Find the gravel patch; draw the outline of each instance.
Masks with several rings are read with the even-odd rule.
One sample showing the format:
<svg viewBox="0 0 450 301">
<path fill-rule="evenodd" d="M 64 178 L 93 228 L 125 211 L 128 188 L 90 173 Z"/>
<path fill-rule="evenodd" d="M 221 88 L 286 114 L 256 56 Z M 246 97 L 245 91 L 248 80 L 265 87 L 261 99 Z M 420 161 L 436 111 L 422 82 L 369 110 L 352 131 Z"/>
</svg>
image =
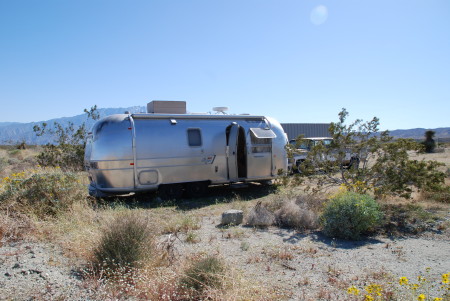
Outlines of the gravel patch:
<svg viewBox="0 0 450 301">
<path fill-rule="evenodd" d="M 207 252 L 220 255 L 232 266 L 242 271 L 247 279 L 253 279 L 264 285 L 275 287 L 286 294 L 292 300 L 345 300 L 348 296 L 346 291 L 349 286 L 370 284 L 366 281 L 385 281 L 389 278 L 394 280 L 404 276 L 414 280 L 428 268 L 430 267 L 429 278 L 440 279 L 441 274 L 450 272 L 450 236 L 446 233 L 437 234 L 431 233 L 422 236 L 403 238 L 392 238 L 379 236 L 360 241 L 333 240 L 324 236 L 319 232 L 304 234 L 295 231 L 273 227 L 266 229 L 255 229 L 243 226 L 220 228 L 218 218 L 204 217 L 201 229 L 195 231 L 200 241 L 195 244 L 183 243 L 181 238 L 177 246 L 179 253 Z"/>
<path fill-rule="evenodd" d="M 73 263 L 64 255 L 58 247 L 49 244 L 32 242 L 16 242 L 6 244 L 0 247 L 0 300 L 84 300 L 88 299 L 88 290 L 83 287 L 83 282 Z"/>
</svg>

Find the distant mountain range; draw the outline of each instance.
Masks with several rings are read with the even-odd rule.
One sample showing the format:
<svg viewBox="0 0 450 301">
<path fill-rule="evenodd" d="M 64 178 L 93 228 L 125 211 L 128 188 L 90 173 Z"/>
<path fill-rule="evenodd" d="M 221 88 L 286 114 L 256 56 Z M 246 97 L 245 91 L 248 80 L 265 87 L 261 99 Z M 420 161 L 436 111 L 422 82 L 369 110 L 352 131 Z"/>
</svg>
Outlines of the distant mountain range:
<svg viewBox="0 0 450 301">
<path fill-rule="evenodd" d="M 44 144 L 53 142 L 53 137 L 46 135 L 38 137 L 33 130 L 34 125 L 40 125 L 44 122 L 48 124 L 51 128 L 55 122 L 65 125 L 71 122 L 77 127 L 86 121 L 88 128 L 93 124 L 92 120 L 87 120 L 86 114 L 81 114 L 76 116 L 53 119 L 45 121 L 28 123 L 10 122 L 0 122 L 0 144 L 15 144 L 23 141 L 28 144 Z M 444 128 L 428 129 L 420 128 L 390 131 L 390 135 L 396 138 L 410 138 L 419 140 L 423 140 L 425 131 L 430 130 L 436 131 L 435 137 L 439 139 L 439 141 L 450 141 L 450 127 L 446 127 Z M 123 113 L 126 111 L 133 113 L 146 112 L 146 107 L 142 106 L 132 106 L 134 107 L 122 108 L 108 108 L 98 109 L 101 117 L 104 117 L 109 115 Z"/>
<path fill-rule="evenodd" d="M 95 123 L 89 119 L 88 121 L 86 113 L 71 117 L 66 117 L 37 122 L 28 123 L 8 122 L 0 122 L 0 144 L 16 144 L 23 141 L 27 144 L 31 145 L 53 143 L 53 137 L 46 135 L 38 137 L 32 128 L 36 125 L 40 125 L 45 122 L 51 128 L 55 121 L 65 126 L 71 121 L 77 129 L 84 121 L 89 129 Z M 134 107 L 122 108 L 108 108 L 98 109 L 101 118 L 110 115 L 123 113 L 126 111 L 133 113 L 146 112 L 146 107 L 142 106 L 132 106 Z"/>
<path fill-rule="evenodd" d="M 390 135 L 396 138 L 405 138 L 420 139 L 424 139 L 424 135 L 427 130 L 431 130 L 435 132 L 435 136 L 439 139 L 444 139 L 449 140 L 450 138 L 450 130 L 449 126 L 444 128 L 440 128 L 432 129 L 419 128 L 402 130 L 396 130 L 390 131 Z"/>
</svg>

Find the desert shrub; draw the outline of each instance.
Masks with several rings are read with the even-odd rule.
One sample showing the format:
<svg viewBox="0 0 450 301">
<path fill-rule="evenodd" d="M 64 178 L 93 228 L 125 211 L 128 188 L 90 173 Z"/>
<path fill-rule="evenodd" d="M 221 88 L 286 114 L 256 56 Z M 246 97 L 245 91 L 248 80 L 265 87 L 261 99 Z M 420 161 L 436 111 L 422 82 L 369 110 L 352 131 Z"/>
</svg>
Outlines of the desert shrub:
<svg viewBox="0 0 450 301">
<path fill-rule="evenodd" d="M 321 144 L 312 147 L 301 167 L 301 172 L 298 176 L 308 176 L 315 191 L 332 186 L 344 186 L 347 190 L 359 193 L 373 193 L 376 197 L 393 196 L 400 196 L 409 199 L 414 189 L 423 190 L 432 190 L 444 185 L 445 173 L 439 170 L 444 165 L 435 161 L 415 160 L 410 159 L 409 155 L 410 151 L 421 151 L 424 146 L 411 139 L 399 139 L 393 140 L 388 131 L 379 132 L 379 119 L 375 117 L 370 121 L 364 122 L 359 119 L 352 123 L 347 122 L 348 113 L 344 108 L 339 114 L 339 122 L 331 123 L 329 129 L 330 135 L 333 139 L 331 144 L 326 147 Z M 348 159 L 358 157 L 356 168 L 348 168 Z"/>
<path fill-rule="evenodd" d="M 141 215 L 130 212 L 124 212 L 114 218 L 104 231 L 98 243 L 98 246 L 94 249 L 92 262 L 95 269 L 106 276 L 114 275 L 116 271 L 120 271 L 124 269 L 131 270 L 155 255 L 155 251 L 154 236 L 147 219 Z"/>
<path fill-rule="evenodd" d="M 70 170 L 79 171 L 83 170 L 84 150 L 88 133 L 87 128 L 86 121 L 90 119 L 94 120 L 98 120 L 100 117 L 95 104 L 88 112 L 87 108 L 83 111 L 87 114 L 85 123 L 84 121 L 77 129 L 72 121 L 65 124 L 54 122 L 53 127 L 48 127 L 48 123 L 43 123 L 40 125 L 35 125 L 33 129 L 37 136 L 48 135 L 54 139 L 54 143 L 49 143 L 43 147 L 43 151 L 37 156 L 38 163 L 43 166 L 54 167 L 59 167 L 65 170 Z"/>
<path fill-rule="evenodd" d="M 275 218 L 274 214 L 264 207 L 260 201 L 255 205 L 255 207 L 251 209 L 246 219 L 246 224 L 250 226 L 257 227 L 267 227 L 273 225 L 275 222 Z"/>
<path fill-rule="evenodd" d="M 195 243 L 199 242 L 200 240 L 197 234 L 191 231 L 189 231 L 186 235 L 185 241 L 188 243 L 194 244 Z"/>
<path fill-rule="evenodd" d="M 432 191 L 422 191 L 421 194 L 422 199 L 429 200 L 431 200 L 444 203 L 450 203 L 450 186 L 441 186 L 443 187 L 438 187 Z"/>
<path fill-rule="evenodd" d="M 37 162 L 43 166 L 60 167 L 66 170 L 82 170 L 83 166 L 84 154 L 84 145 L 80 145 L 62 144 L 56 145 L 48 144 L 43 147 L 44 151 L 40 153 L 37 157 Z"/>
<path fill-rule="evenodd" d="M 16 165 L 20 164 L 20 160 L 16 158 L 9 158 L 7 162 L 8 165 Z"/>
<path fill-rule="evenodd" d="M 378 203 L 371 197 L 367 195 L 350 192 L 344 192 L 332 198 L 326 206 L 320 219 L 324 232 L 327 236 L 348 239 L 357 240 L 361 238 L 361 235 L 374 227 L 380 223 L 382 216 Z"/>
<path fill-rule="evenodd" d="M 208 288 L 221 288 L 223 284 L 225 268 L 224 262 L 219 258 L 215 256 L 208 256 L 197 261 L 192 264 L 185 272 L 185 276 L 181 278 L 181 285 L 186 288 L 194 290 L 200 293 Z"/>
<path fill-rule="evenodd" d="M 289 200 L 285 201 L 281 208 L 275 211 L 275 215 L 277 224 L 283 227 L 299 229 L 299 230 L 312 229 L 316 229 L 318 224 L 318 218 L 316 214 L 312 211 L 304 207 L 300 207 L 295 200 Z"/>
<path fill-rule="evenodd" d="M 279 194 L 275 194 L 271 196 L 272 197 L 266 199 L 264 203 L 264 208 L 265 208 L 271 212 L 275 212 L 280 209 L 283 205 L 286 199 L 288 198 L 290 199 L 294 197 L 293 195 Z"/>
<path fill-rule="evenodd" d="M 428 230 L 434 226 L 441 218 L 432 212 L 425 210 L 420 204 L 414 203 L 410 203 L 408 204 L 383 204 L 381 208 L 384 214 L 384 229 L 387 233 L 392 234 L 399 232 L 417 234 Z"/>
<path fill-rule="evenodd" d="M 322 212 L 325 203 L 327 199 L 328 198 L 318 193 L 314 193 L 312 194 L 303 194 L 296 196 L 296 197 L 295 201 L 298 206 L 306 208 L 316 213 Z"/>
<path fill-rule="evenodd" d="M 426 153 L 433 153 L 436 147 L 436 143 L 434 139 L 433 139 L 435 135 L 435 131 L 429 130 L 425 132 L 425 141 L 422 142 L 423 146 L 424 144 L 424 149 Z"/>
<path fill-rule="evenodd" d="M 40 217 L 57 214 L 61 210 L 68 208 L 74 202 L 84 198 L 85 194 L 85 187 L 80 182 L 77 174 L 70 172 L 63 172 L 58 169 L 41 169 L 31 171 L 16 173 L 2 179 L 0 193 L 0 202 L 3 206 L 12 207 L 22 212 L 32 213 Z"/>
</svg>

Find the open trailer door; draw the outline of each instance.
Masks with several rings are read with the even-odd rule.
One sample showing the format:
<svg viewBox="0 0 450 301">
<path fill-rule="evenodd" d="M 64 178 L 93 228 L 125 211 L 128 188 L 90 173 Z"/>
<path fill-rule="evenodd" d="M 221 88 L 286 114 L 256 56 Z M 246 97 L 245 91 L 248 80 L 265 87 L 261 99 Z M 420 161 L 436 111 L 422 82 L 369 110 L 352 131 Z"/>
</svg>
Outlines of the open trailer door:
<svg viewBox="0 0 450 301">
<path fill-rule="evenodd" d="M 272 146 L 273 138 L 276 138 L 276 134 L 270 129 L 260 128 L 250 128 L 249 133 L 251 143 L 248 144 L 248 162 L 247 166 L 248 172 L 248 178 L 251 179 L 266 178 L 274 176 L 273 171 L 272 173 L 273 168 L 272 155 Z"/>
<path fill-rule="evenodd" d="M 227 153 L 228 175 L 228 179 L 232 182 L 236 182 L 246 178 L 247 176 L 247 161 L 246 146 L 245 133 L 244 129 L 237 124 L 238 123 L 233 122 L 230 126 L 227 127 Z"/>
</svg>

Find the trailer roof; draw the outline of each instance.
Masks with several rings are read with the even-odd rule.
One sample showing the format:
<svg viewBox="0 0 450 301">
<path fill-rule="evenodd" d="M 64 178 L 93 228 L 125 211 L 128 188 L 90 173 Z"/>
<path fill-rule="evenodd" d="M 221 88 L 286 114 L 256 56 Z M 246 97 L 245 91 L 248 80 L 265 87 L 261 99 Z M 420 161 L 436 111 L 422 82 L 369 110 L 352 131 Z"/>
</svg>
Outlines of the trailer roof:
<svg viewBox="0 0 450 301">
<path fill-rule="evenodd" d="M 225 115 L 191 114 L 164 114 L 142 113 L 131 114 L 131 116 L 136 119 L 214 119 L 222 120 L 223 119 L 228 120 L 232 119 L 241 120 L 265 120 L 266 118 L 265 116 L 247 115 Z"/>
</svg>

